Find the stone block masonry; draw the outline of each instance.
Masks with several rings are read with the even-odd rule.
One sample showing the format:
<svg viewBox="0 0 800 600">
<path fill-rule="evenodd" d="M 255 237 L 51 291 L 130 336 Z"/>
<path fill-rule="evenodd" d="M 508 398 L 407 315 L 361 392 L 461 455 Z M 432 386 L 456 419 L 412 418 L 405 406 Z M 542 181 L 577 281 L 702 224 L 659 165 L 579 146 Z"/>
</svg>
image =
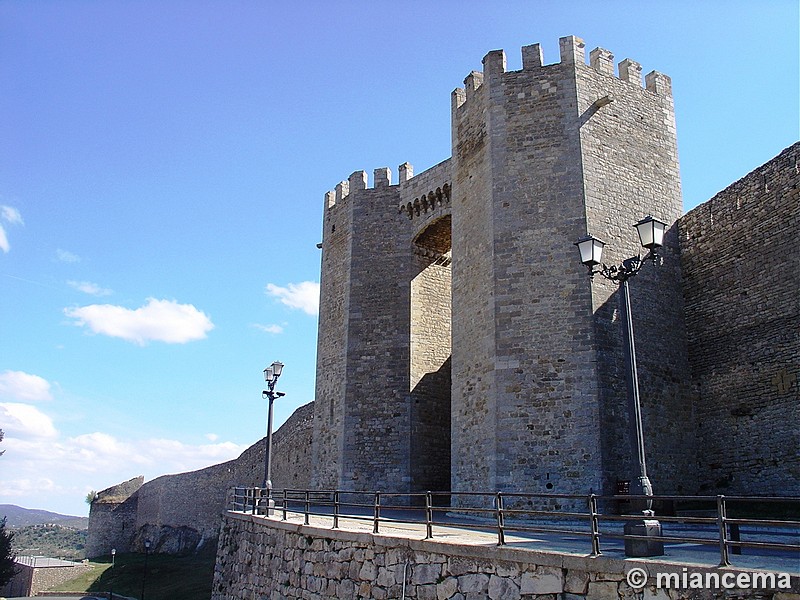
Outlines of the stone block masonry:
<svg viewBox="0 0 800 600">
<path fill-rule="evenodd" d="M 625 58 L 615 73 L 613 52 L 599 47 L 588 53 L 580 37 L 561 37 L 559 62 L 546 64 L 538 43 L 522 49 L 522 70 L 508 72 L 502 49 L 485 54 L 482 72 L 471 72 L 451 95 L 452 157 L 415 176 L 408 162 L 400 167 L 400 182 L 393 185 L 389 168 L 376 169 L 372 189 L 363 170 L 353 174 L 325 196 L 312 484 L 317 487 L 393 492 L 498 490 L 561 494 L 612 493 L 639 474 L 627 387 L 627 351 L 619 285 L 600 278 L 589 279 L 572 243 L 588 232 L 606 241 L 605 262 L 615 265 L 642 252 L 633 224 L 649 214 L 668 225 L 658 267 L 648 264 L 630 284 L 648 470 L 656 494 L 735 493 L 786 495 L 800 490 L 798 406 L 798 263 L 796 237 L 798 206 L 796 146 L 683 218 L 671 78 Z"/>
<path fill-rule="evenodd" d="M 394 492 L 495 490 L 569 494 L 612 493 L 618 480 L 631 480 L 633 470 L 624 374 L 626 365 L 616 286 L 588 278 L 571 244 L 588 231 L 608 242 L 609 260 L 622 260 L 640 249 L 632 225 L 649 213 L 670 225 L 662 268 L 637 278 L 632 301 L 641 352 L 640 376 L 656 492 L 689 492 L 695 440 L 685 424 L 692 416 L 675 222 L 682 212 L 673 103 L 669 77 L 652 71 L 643 85 L 640 65 L 626 58 L 615 77 L 611 52 L 596 48 L 587 65 L 584 41 L 571 35 L 560 40 L 560 62 L 545 65 L 539 45 L 523 47 L 523 69 L 507 73 L 504 51 L 488 52 L 481 72 L 471 72 L 451 97 L 452 157 L 415 176 L 407 163 L 401 166 L 400 182 L 393 186 L 388 168 L 377 169 L 371 189 L 364 171 L 356 172 L 325 195 L 314 449 L 314 486 Z"/>
<path fill-rule="evenodd" d="M 327 529 L 228 513 L 223 522 L 211 600 L 251 599 L 280 600 L 291 598 L 318 599 L 332 598 L 386 600 L 403 598 L 425 600 L 627 600 L 640 599 L 665 600 L 724 600 L 744 597 L 741 590 L 660 590 L 655 587 L 655 573 L 681 573 L 682 565 L 651 561 L 645 562 L 542 552 L 527 549 L 450 543 Z M 800 578 L 794 576 L 789 590 L 759 590 L 756 597 L 766 600 L 797 600 L 800 589 Z M 644 590 L 632 589 L 626 581 L 626 574 L 632 567 L 642 567 L 651 577 Z M 714 568 L 693 567 L 694 572 L 724 572 Z"/>
<path fill-rule="evenodd" d="M 0 595 L 5 597 L 44 596 L 48 593 L 42 591 L 55 588 L 92 570 L 89 564 L 42 557 L 28 557 L 18 557 L 14 565 L 16 572 L 12 578 L 4 587 L 0 588 Z"/>
<path fill-rule="evenodd" d="M 690 358 L 697 416 L 696 435 L 704 448 L 699 457 L 699 471 L 704 474 L 698 491 L 731 494 L 761 494 L 800 495 L 800 287 L 800 249 L 797 232 L 800 227 L 800 143 L 796 143 L 686 215 L 679 222 Z"/>
</svg>

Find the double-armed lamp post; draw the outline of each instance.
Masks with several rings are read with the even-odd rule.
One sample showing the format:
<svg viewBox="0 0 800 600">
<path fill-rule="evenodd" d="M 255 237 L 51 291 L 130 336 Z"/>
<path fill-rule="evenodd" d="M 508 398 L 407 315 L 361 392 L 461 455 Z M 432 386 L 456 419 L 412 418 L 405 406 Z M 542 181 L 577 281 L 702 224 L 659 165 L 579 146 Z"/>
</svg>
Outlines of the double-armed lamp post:
<svg viewBox="0 0 800 600">
<path fill-rule="evenodd" d="M 588 267 L 590 278 L 597 274 L 620 285 L 622 309 L 626 322 L 626 351 L 628 366 L 627 384 L 629 405 L 634 433 L 636 458 L 638 463 L 638 474 L 631 487 L 632 494 L 642 496 L 652 496 L 653 490 L 647 474 L 644 436 L 639 391 L 633 325 L 628 280 L 637 275 L 645 263 L 661 264 L 658 249 L 662 246 L 666 224 L 652 217 L 648 216 L 635 224 L 642 245 L 647 251 L 645 256 L 638 255 L 625 260 L 619 265 L 608 266 L 602 262 L 603 241 L 588 235 L 575 243 L 580 252 L 582 263 Z M 661 535 L 660 523 L 653 518 L 652 500 L 645 500 L 642 519 L 625 523 L 625 534 L 640 536 L 654 539 L 625 539 L 625 550 L 627 556 L 654 556 L 663 555 L 663 543 L 658 539 Z"/>
<path fill-rule="evenodd" d="M 264 476 L 262 487 L 267 500 L 266 512 L 269 516 L 273 513 L 274 505 L 274 500 L 272 494 L 271 467 L 272 434 L 273 424 L 273 404 L 275 399 L 286 395 L 281 392 L 275 392 L 274 389 L 284 366 L 280 361 L 276 361 L 264 370 L 264 376 L 268 389 L 262 392 L 262 398 L 268 399 L 268 411 L 267 438 L 265 451 L 264 472 Z"/>
</svg>

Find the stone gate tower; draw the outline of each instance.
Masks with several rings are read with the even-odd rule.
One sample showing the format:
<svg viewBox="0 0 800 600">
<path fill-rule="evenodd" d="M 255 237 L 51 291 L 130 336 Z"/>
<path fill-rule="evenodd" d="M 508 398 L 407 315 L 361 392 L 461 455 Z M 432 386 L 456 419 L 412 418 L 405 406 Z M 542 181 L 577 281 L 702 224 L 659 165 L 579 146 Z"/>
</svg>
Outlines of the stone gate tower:
<svg viewBox="0 0 800 600">
<path fill-rule="evenodd" d="M 613 492 L 616 481 L 632 479 L 622 334 L 616 286 L 598 278 L 590 281 L 572 243 L 588 231 L 607 242 L 608 262 L 618 262 L 640 251 L 633 224 L 649 213 L 669 225 L 662 266 L 644 271 L 631 283 L 648 461 L 657 493 L 679 492 L 693 464 L 688 374 L 675 223 L 682 211 L 673 105 L 669 77 L 652 71 L 642 87 L 641 66 L 630 60 L 621 61 L 616 77 L 611 52 L 597 48 L 586 65 L 583 40 L 568 36 L 560 40 L 561 62 L 545 66 L 538 44 L 523 48 L 523 70 L 507 73 L 503 50 L 486 54 L 483 72 L 472 72 L 452 96 L 452 157 L 416 177 L 405 163 L 394 186 L 388 169 L 376 169 L 371 189 L 365 172 L 356 172 L 326 195 L 324 223 L 314 446 L 315 486 L 355 490 L 412 491 L 519 490 L 560 493 Z"/>
</svg>

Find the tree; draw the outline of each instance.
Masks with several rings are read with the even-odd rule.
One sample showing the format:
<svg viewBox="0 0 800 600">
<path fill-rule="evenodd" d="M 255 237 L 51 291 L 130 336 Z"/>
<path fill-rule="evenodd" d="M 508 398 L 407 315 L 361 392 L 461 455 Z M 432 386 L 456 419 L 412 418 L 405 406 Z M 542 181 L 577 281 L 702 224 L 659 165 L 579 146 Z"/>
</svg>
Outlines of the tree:
<svg viewBox="0 0 800 600">
<path fill-rule="evenodd" d="M 94 501 L 95 501 L 98 495 L 98 493 L 94 490 L 90 490 L 87 494 L 85 498 L 86 503 L 90 505 L 91 506 Z"/>
<path fill-rule="evenodd" d="M 6 530 L 6 516 L 0 520 L 0 588 L 6 585 L 12 579 L 16 572 L 15 565 L 15 555 L 13 551 L 12 542 L 15 533 Z"/>
</svg>

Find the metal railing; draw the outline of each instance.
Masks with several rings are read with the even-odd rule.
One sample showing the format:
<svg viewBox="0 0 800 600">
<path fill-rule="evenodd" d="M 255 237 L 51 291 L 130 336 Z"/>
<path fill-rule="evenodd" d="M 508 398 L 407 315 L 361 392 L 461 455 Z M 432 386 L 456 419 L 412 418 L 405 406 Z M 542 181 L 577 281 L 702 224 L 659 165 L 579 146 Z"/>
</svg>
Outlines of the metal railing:
<svg viewBox="0 0 800 600">
<path fill-rule="evenodd" d="M 302 514 L 304 524 L 309 524 L 311 516 L 332 518 L 332 529 L 339 529 L 341 519 L 371 522 L 373 534 L 380 533 L 380 524 L 397 523 L 425 524 L 425 539 L 434 538 L 434 527 L 452 527 L 495 534 L 498 546 L 506 545 L 506 534 L 558 534 L 586 538 L 590 556 L 602 555 L 604 543 L 610 540 L 653 541 L 653 537 L 625 534 L 620 526 L 626 522 L 657 519 L 667 532 L 656 538 L 658 542 L 719 547 L 719 566 L 730 566 L 731 555 L 741 554 L 744 547 L 765 554 L 776 551 L 800 554 L 800 497 L 706 496 L 666 496 L 534 494 L 494 492 L 439 492 L 399 493 L 285 489 L 273 493 L 275 512 L 285 521 L 290 513 Z M 266 490 L 262 488 L 238 487 L 233 489 L 230 511 L 265 515 L 267 505 Z M 641 512 L 632 512 L 632 507 L 651 501 L 658 516 L 645 518 Z M 786 511 L 778 517 L 769 516 L 769 505 Z M 742 540 L 743 526 L 748 538 Z M 736 516 L 728 516 L 732 507 Z M 791 542 L 776 541 L 787 537 Z"/>
</svg>

